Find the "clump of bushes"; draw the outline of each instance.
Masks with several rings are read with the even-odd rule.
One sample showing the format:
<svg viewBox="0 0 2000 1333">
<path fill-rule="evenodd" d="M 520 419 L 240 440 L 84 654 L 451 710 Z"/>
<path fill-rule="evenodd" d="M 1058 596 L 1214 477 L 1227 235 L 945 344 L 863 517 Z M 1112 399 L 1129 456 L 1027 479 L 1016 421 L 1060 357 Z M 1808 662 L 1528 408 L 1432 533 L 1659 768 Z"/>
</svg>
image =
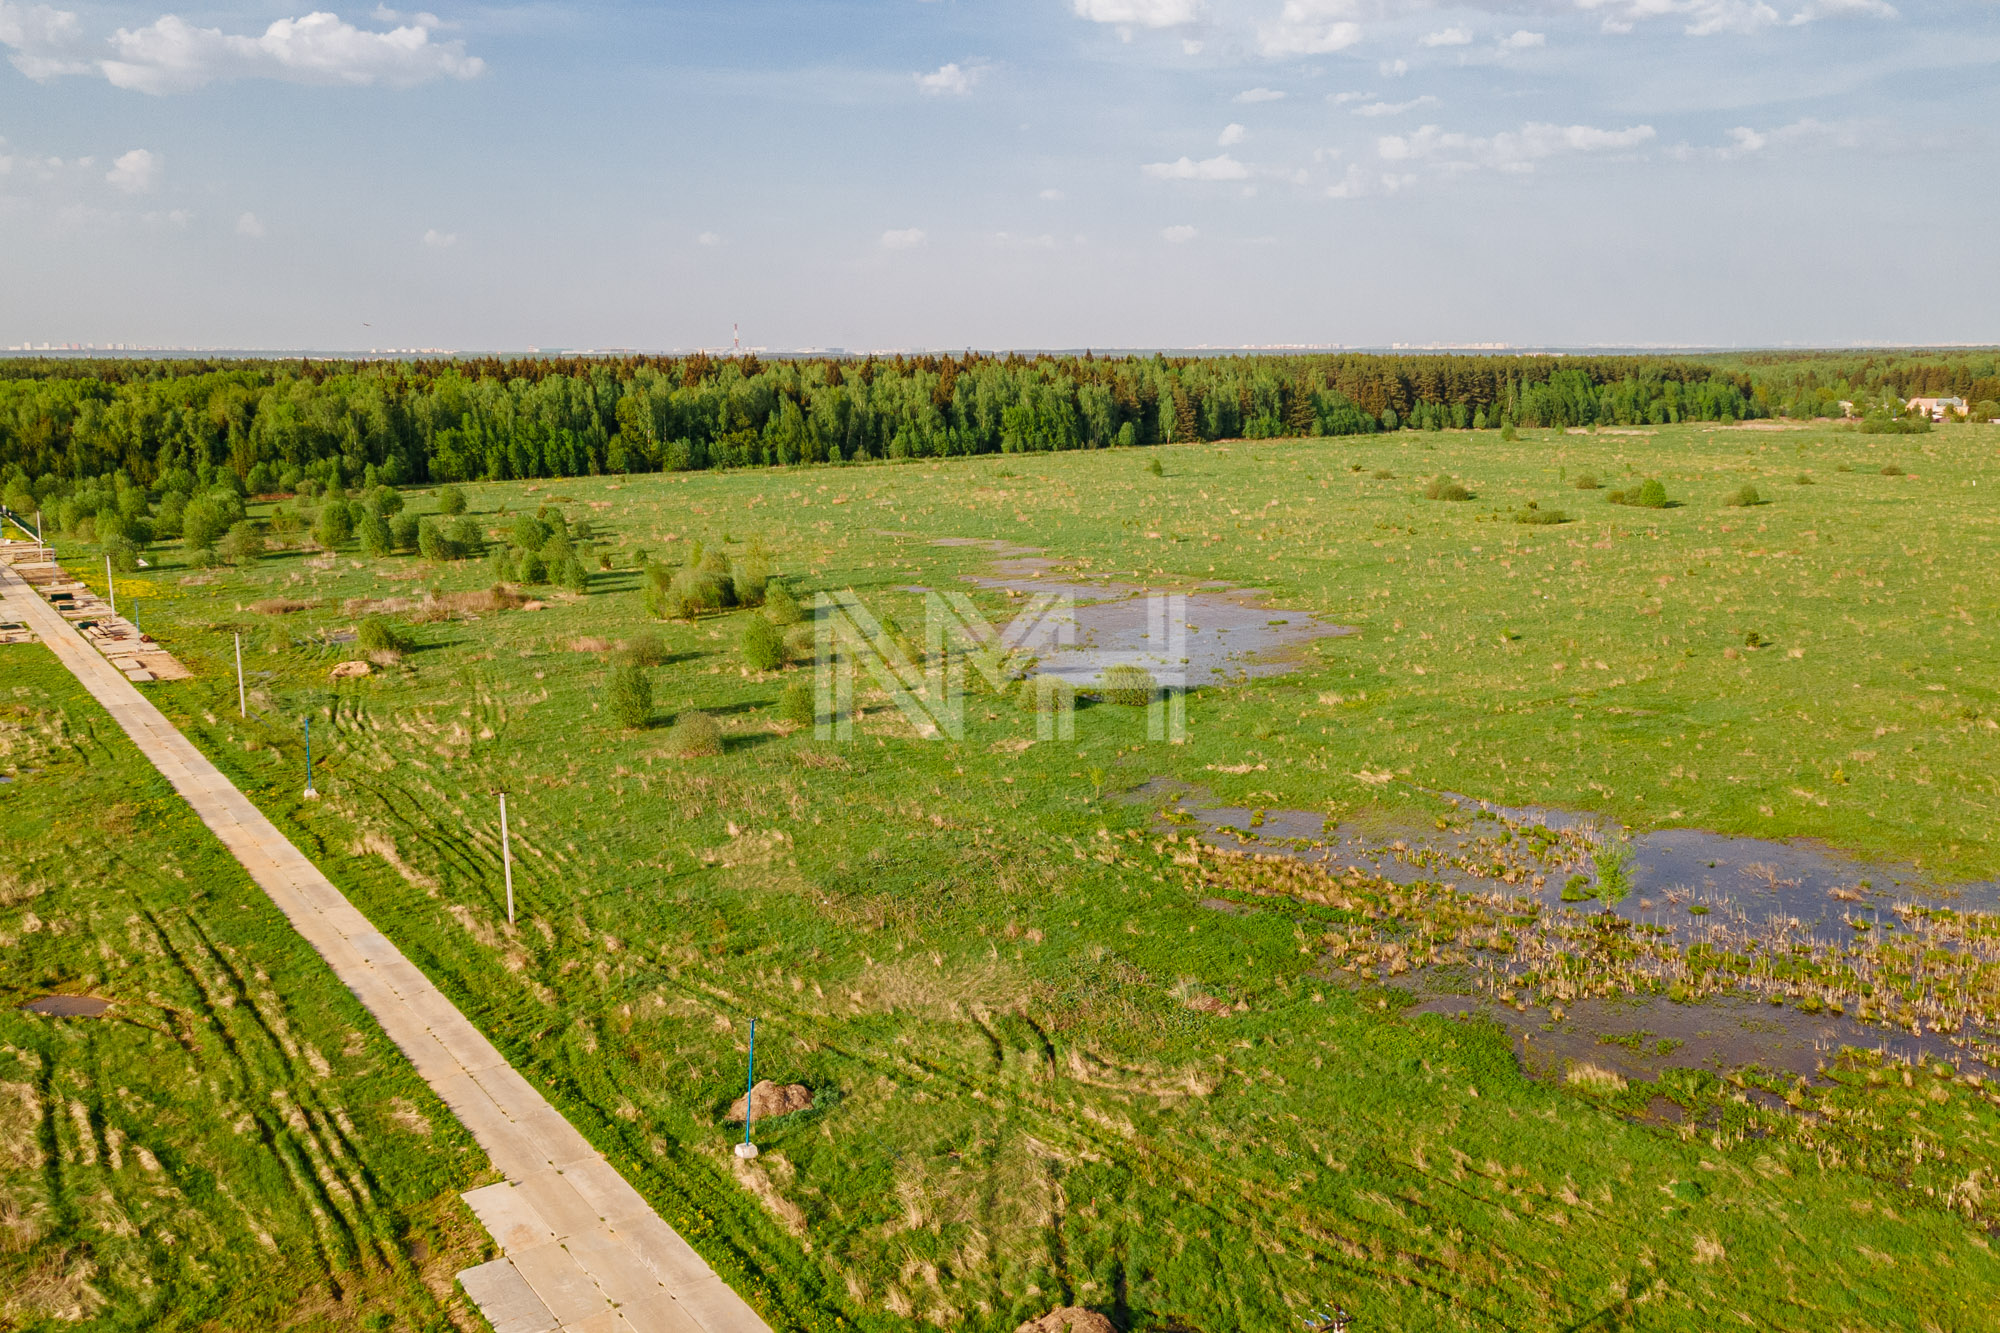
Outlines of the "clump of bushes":
<svg viewBox="0 0 2000 1333">
<path fill-rule="evenodd" d="M 1811 485 L 1815 484 L 1814 479 L 1808 474 L 1799 474 L 1794 480 L 1794 484 L 1802 486 Z"/>
<path fill-rule="evenodd" d="M 1891 462 L 1882 466 L 1880 470 L 1880 475 L 1893 477 L 1906 475 L 1906 470 L 1899 464 Z"/>
<path fill-rule="evenodd" d="M 1730 495 L 1725 502 L 1730 507 L 1754 507 L 1764 502 L 1754 485 L 1746 483 Z"/>
<path fill-rule="evenodd" d="M 447 485 L 438 492 L 438 512 L 447 516 L 456 516 L 464 514 L 467 509 L 467 501 L 463 491 L 455 485 Z"/>
<path fill-rule="evenodd" d="M 1883 413 L 1870 413 L 1863 421 L 1859 429 L 1863 434 L 1909 434 L 1930 433 L 1933 423 L 1926 417 L 1893 417 Z"/>
<path fill-rule="evenodd" d="M 719 724 L 708 714 L 695 710 L 688 710 L 678 716 L 670 733 L 669 746 L 672 752 L 682 757 L 709 757 L 723 753 L 723 736 Z"/>
<path fill-rule="evenodd" d="M 1443 473 L 1428 483 L 1423 493 L 1425 499 L 1436 501 L 1467 501 L 1473 498 L 1473 493 L 1463 485 Z"/>
<path fill-rule="evenodd" d="M 795 596 L 781 578 L 771 578 L 765 586 L 764 614 L 774 625 L 787 626 L 799 623 L 803 618 L 803 612 Z"/>
<path fill-rule="evenodd" d="M 1018 698 L 1022 708 L 1031 713 L 1058 713 L 1074 705 L 1075 692 L 1073 685 L 1065 678 L 1049 675 L 1030 675 L 1020 680 L 1018 687 Z"/>
<path fill-rule="evenodd" d="M 1607 500 L 1613 504 L 1656 509 L 1668 508 L 1671 502 L 1662 483 L 1658 479 L 1649 478 L 1638 487 L 1627 490 L 1612 490 L 1607 495 Z"/>
<path fill-rule="evenodd" d="M 647 667 L 663 665 L 669 658 L 669 650 L 663 637 L 656 631 L 646 630 L 632 637 L 622 648 L 621 657 L 628 664 Z"/>
<path fill-rule="evenodd" d="M 1378 468 L 1372 474 L 1375 479 L 1384 480 L 1394 479 L 1394 474 L 1392 470 L 1385 468 Z"/>
<path fill-rule="evenodd" d="M 780 720 L 797 725 L 812 725 L 816 719 L 816 707 L 814 687 L 806 681 L 796 680 L 786 686 L 780 695 L 778 710 Z"/>
<path fill-rule="evenodd" d="M 408 643 L 398 627 L 386 617 L 379 615 L 371 615 L 362 619 L 358 626 L 357 639 L 358 646 L 365 652 L 407 652 Z"/>
<path fill-rule="evenodd" d="M 651 725 L 653 709 L 652 687 L 650 678 L 640 666 L 626 661 L 614 667 L 609 684 L 607 701 L 613 715 L 623 727 L 634 730 L 643 729 Z"/>
<path fill-rule="evenodd" d="M 739 640 L 739 647 L 746 663 L 752 670 L 769 671 L 777 668 L 784 663 L 784 645 L 778 629 L 763 615 L 753 615 L 748 618 Z"/>
<path fill-rule="evenodd" d="M 1558 509 L 1543 510 L 1539 508 L 1538 502 L 1530 501 L 1526 507 L 1514 514 L 1514 522 L 1531 525 L 1557 525 L 1570 521 L 1565 511 Z"/>
<path fill-rule="evenodd" d="M 1575 489 L 1587 491 L 1601 489 L 1601 485 L 1597 477 L 1590 473 L 1583 473 L 1578 476 L 1573 484 Z"/>
<path fill-rule="evenodd" d="M 1152 703 L 1159 688 L 1153 675 L 1145 668 L 1130 664 L 1120 664 L 1103 671 L 1096 693 L 1104 703 L 1128 706 L 1145 706 Z"/>
</svg>

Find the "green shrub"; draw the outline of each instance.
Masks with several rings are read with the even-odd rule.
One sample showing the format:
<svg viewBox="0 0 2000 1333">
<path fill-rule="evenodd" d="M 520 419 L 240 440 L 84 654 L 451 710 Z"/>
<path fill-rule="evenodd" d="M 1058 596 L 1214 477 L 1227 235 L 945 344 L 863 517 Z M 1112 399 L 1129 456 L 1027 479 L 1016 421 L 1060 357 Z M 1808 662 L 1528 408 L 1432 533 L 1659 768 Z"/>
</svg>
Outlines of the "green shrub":
<svg viewBox="0 0 2000 1333">
<path fill-rule="evenodd" d="M 1137 665 L 1121 664 L 1108 668 L 1103 672 L 1095 692 L 1105 703 L 1129 706 L 1145 706 L 1152 703 L 1158 691 L 1157 683 L 1149 671 Z"/>
<path fill-rule="evenodd" d="M 1147 470 L 1151 475 L 1157 477 L 1164 477 L 1164 469 L 1159 459 L 1155 457 L 1150 460 Z"/>
<path fill-rule="evenodd" d="M 515 581 L 517 575 L 514 560 L 508 548 L 496 545 L 491 553 L 489 560 L 489 574 L 497 582 Z"/>
<path fill-rule="evenodd" d="M 1464 486 L 1441 473 L 1428 484 L 1423 493 L 1425 499 L 1436 501 L 1466 501 L 1473 498 L 1473 493 Z"/>
<path fill-rule="evenodd" d="M 1811 485 L 1815 484 L 1814 480 L 1809 474 L 1799 474 L 1794 480 L 1794 484 L 1802 486 Z"/>
<path fill-rule="evenodd" d="M 1863 434 L 1908 434 L 1929 433 L 1933 426 L 1928 418 L 1891 417 L 1884 413 L 1870 413 L 1863 421 L 1859 429 Z"/>
<path fill-rule="evenodd" d="M 1607 498 L 1610 503 L 1657 509 L 1666 508 L 1670 503 L 1663 484 L 1656 479 L 1649 479 L 1636 488 L 1629 490 L 1613 490 L 1608 493 Z"/>
<path fill-rule="evenodd" d="M 1536 502 L 1531 502 L 1528 506 L 1514 514 L 1514 522 L 1532 525 L 1558 525 L 1569 521 L 1564 510 L 1541 510 Z"/>
<path fill-rule="evenodd" d="M 395 625 L 382 615 L 371 615 L 363 618 L 358 627 L 357 644 L 364 652 L 398 652 L 406 650 L 407 643 Z"/>
<path fill-rule="evenodd" d="M 780 696 L 778 707 L 780 720 L 800 725 L 813 725 L 816 720 L 815 686 L 802 680 L 795 680 L 786 686 Z"/>
<path fill-rule="evenodd" d="M 440 563 L 456 559 L 458 555 L 457 548 L 447 534 L 443 524 L 432 517 L 420 522 L 418 537 L 418 549 L 426 560 Z"/>
<path fill-rule="evenodd" d="M 1725 502 L 1729 507 L 1751 507 L 1764 503 L 1755 486 L 1746 483 L 1730 495 Z"/>
<path fill-rule="evenodd" d="M 549 572 L 546 562 L 538 552 L 527 552 L 521 556 L 518 562 L 518 570 L 520 581 L 525 584 L 538 585 L 547 583 L 549 579 Z"/>
<path fill-rule="evenodd" d="M 352 540 L 354 533 L 354 519 L 353 512 L 344 500 L 330 500 L 322 506 L 314 527 L 314 540 L 328 550 L 335 550 Z"/>
<path fill-rule="evenodd" d="M 1073 685 L 1065 678 L 1052 675 L 1030 675 L 1020 680 L 1017 687 L 1017 695 L 1020 705 L 1027 711 L 1033 713 L 1058 713 L 1074 705 L 1075 691 Z"/>
<path fill-rule="evenodd" d="M 789 626 L 800 622 L 803 618 L 803 613 L 796 598 L 781 578 L 772 578 L 765 586 L 763 614 L 777 626 Z"/>
<path fill-rule="evenodd" d="M 1596 490 L 1602 488 L 1598 479 L 1594 474 L 1584 473 L 1578 476 L 1573 484 L 1574 488 L 1580 490 Z"/>
<path fill-rule="evenodd" d="M 365 514 L 359 527 L 359 535 L 363 551 L 371 557 L 379 558 L 391 555 L 393 548 L 393 538 L 388 521 L 379 511 L 371 511 Z"/>
<path fill-rule="evenodd" d="M 448 516 L 457 516 L 465 513 L 467 508 L 466 496 L 460 488 L 454 485 L 447 485 L 438 491 L 438 512 Z"/>
<path fill-rule="evenodd" d="M 669 656 L 669 650 L 665 640 L 657 631 L 643 630 L 627 642 L 621 652 L 622 659 L 634 665 L 651 667 L 664 664 Z"/>
<path fill-rule="evenodd" d="M 556 574 L 557 581 L 566 589 L 577 594 L 587 594 L 589 587 L 589 575 L 581 562 L 573 552 L 562 562 Z"/>
<path fill-rule="evenodd" d="M 454 548 L 461 557 L 477 555 L 484 549 L 486 542 L 485 534 L 480 524 L 469 515 L 460 515 L 444 529 Z"/>
<path fill-rule="evenodd" d="M 389 521 L 389 526 L 393 547 L 399 550 L 415 550 L 418 545 L 421 522 L 417 516 L 406 512 L 395 514 Z"/>
<path fill-rule="evenodd" d="M 116 570 L 124 572 L 137 571 L 140 551 L 136 543 L 121 535 L 103 544 L 104 550 Z"/>
<path fill-rule="evenodd" d="M 242 520 L 232 525 L 219 546 L 221 556 L 234 565 L 243 566 L 255 563 L 265 553 L 265 539 L 260 529 L 250 520 Z"/>
<path fill-rule="evenodd" d="M 1502 426 L 1501 435 L 1504 441 L 1512 442 L 1518 440 L 1518 433 L 1515 426 L 1511 421 Z"/>
<path fill-rule="evenodd" d="M 1394 479 L 1395 475 L 1392 470 L 1385 468 L 1378 468 L 1372 474 L 1374 479 L 1383 480 L 1387 480 Z"/>
<path fill-rule="evenodd" d="M 643 729 L 651 725 L 653 708 L 651 678 L 638 666 L 630 663 L 614 666 L 610 681 L 607 701 L 614 718 L 626 729 Z"/>
<path fill-rule="evenodd" d="M 752 607 L 762 605 L 767 596 L 771 575 L 767 558 L 754 551 L 735 564 L 731 572 L 732 590 L 738 605 Z"/>
<path fill-rule="evenodd" d="M 515 517 L 510 526 L 509 531 L 512 544 L 524 552 L 540 552 L 552 533 L 549 525 L 533 515 L 524 513 Z"/>
<path fill-rule="evenodd" d="M 1985 399 L 1973 404 L 1970 415 L 1972 421 L 1979 422 L 1990 422 L 2000 418 L 2000 401 Z"/>
<path fill-rule="evenodd" d="M 1906 470 L 1899 464 L 1891 462 L 1880 467 L 1880 476 L 1901 476 L 1906 475 Z"/>
<path fill-rule="evenodd" d="M 718 723 L 706 713 L 690 710 L 677 716 L 669 740 L 669 749 L 683 757 L 707 757 L 721 754 L 724 748 L 722 731 Z"/>
<path fill-rule="evenodd" d="M 754 670 L 765 671 L 776 669 L 784 662 L 783 642 L 777 629 L 762 615 L 752 615 L 747 620 L 740 637 L 739 646 L 746 663 Z"/>
</svg>

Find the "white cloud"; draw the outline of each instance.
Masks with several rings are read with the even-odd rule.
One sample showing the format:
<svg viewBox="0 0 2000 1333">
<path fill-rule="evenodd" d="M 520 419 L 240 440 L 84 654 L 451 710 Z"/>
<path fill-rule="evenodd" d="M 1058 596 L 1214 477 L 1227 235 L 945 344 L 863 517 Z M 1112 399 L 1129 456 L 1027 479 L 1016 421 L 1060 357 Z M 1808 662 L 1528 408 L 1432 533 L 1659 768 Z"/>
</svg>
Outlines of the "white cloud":
<svg viewBox="0 0 2000 1333">
<path fill-rule="evenodd" d="M 1104 24 L 1155 29 L 1169 28 L 1194 22 L 1200 15 L 1199 0 L 1073 0 L 1074 12 L 1081 18 Z"/>
<path fill-rule="evenodd" d="M 1822 144 L 1846 148 L 1856 147 L 1860 140 L 1853 127 L 1826 123 L 1813 118 L 1804 118 L 1799 121 L 1769 130 L 1759 130 L 1745 125 L 1726 130 L 1727 143 L 1719 147 L 1702 149 L 1681 145 L 1669 150 L 1669 155 L 1681 160 L 1704 158 L 1731 160 L 1795 147 Z"/>
<path fill-rule="evenodd" d="M 1038 194 L 1038 198 L 1045 201 L 1059 201 L 1064 199 L 1065 195 L 1062 190 L 1052 187 L 1041 190 Z"/>
<path fill-rule="evenodd" d="M 140 214 L 140 221 L 147 226 L 169 226 L 178 229 L 185 229 L 195 216 L 191 211 L 182 209 L 161 211 L 148 211 Z"/>
<path fill-rule="evenodd" d="M 102 42 L 85 38 L 74 13 L 0 0 L 0 44 L 12 49 L 11 63 L 34 79 L 96 71 L 117 87 L 154 94 L 188 91 L 225 79 L 266 78 L 309 84 L 410 86 L 436 77 L 471 78 L 484 71 L 483 61 L 466 54 L 460 41 L 433 42 L 434 16 L 417 15 L 387 31 L 365 31 L 325 11 L 274 21 L 259 35 L 238 35 L 194 25 L 171 13 L 139 28 L 120 28 Z"/>
<path fill-rule="evenodd" d="M 1195 239 L 1199 234 L 1197 229 L 1190 225 L 1181 224 L 1169 226 L 1163 229 L 1161 233 L 1163 239 L 1170 244 L 1185 244 Z"/>
<path fill-rule="evenodd" d="M 459 239 L 456 233 L 446 233 L 433 228 L 428 230 L 423 234 L 422 241 L 425 246 L 435 249 L 443 249 L 450 248 L 456 245 Z"/>
<path fill-rule="evenodd" d="M 1473 34 L 1468 28 L 1455 26 L 1423 36 L 1419 40 L 1419 45 L 1428 48 L 1452 47 L 1470 44 L 1473 39 Z"/>
<path fill-rule="evenodd" d="M 920 247 L 926 243 L 927 236 L 924 230 L 916 228 L 886 230 L 882 233 L 879 242 L 882 248 L 892 250 L 902 250 Z"/>
<path fill-rule="evenodd" d="M 1409 67 L 1407 60 L 1399 59 L 1379 62 L 1378 71 L 1385 77 L 1400 77 L 1408 73 Z"/>
<path fill-rule="evenodd" d="M 1394 194 L 1414 183 L 1417 178 L 1412 174 L 1400 174 L 1370 171 L 1358 165 L 1350 165 L 1341 180 L 1325 188 L 1324 195 L 1330 198 L 1347 199 Z"/>
<path fill-rule="evenodd" d="M 1231 181 L 1247 179 L 1251 174 L 1250 169 L 1227 153 L 1199 161 L 1184 156 L 1172 162 L 1146 164 L 1141 168 L 1144 174 L 1154 179 L 1184 181 Z"/>
<path fill-rule="evenodd" d="M 104 177 L 114 188 L 129 194 L 148 193 L 156 187 L 163 169 L 163 161 L 160 156 L 144 149 L 133 149 L 116 158 L 112 168 Z"/>
<path fill-rule="evenodd" d="M 1288 95 L 1283 91 L 1261 87 L 1257 87 L 1238 93 L 1233 100 L 1240 104 L 1258 104 L 1282 100 Z"/>
<path fill-rule="evenodd" d="M 1651 125 L 1638 125 L 1616 131 L 1583 125 L 1561 126 L 1531 121 L 1518 131 L 1504 132 L 1487 138 L 1443 131 L 1431 124 L 1405 135 L 1385 136 L 1377 141 L 1378 154 L 1383 160 L 1399 162 L 1434 161 L 1449 169 L 1483 168 L 1519 172 L 1533 171 L 1538 161 L 1566 152 L 1601 152 L 1629 150 L 1652 140 L 1656 133 Z"/>
<path fill-rule="evenodd" d="M 713 231 L 703 231 L 695 238 L 698 245 L 705 247 L 717 247 L 723 243 L 723 238 L 717 233 Z"/>
<path fill-rule="evenodd" d="M 1344 105 L 1375 95 L 1371 92 L 1345 91 L 1343 92 L 1327 94 L 1326 99 L 1330 104 L 1337 106 Z"/>
<path fill-rule="evenodd" d="M 1239 123 L 1231 123 L 1224 128 L 1218 136 L 1217 142 L 1218 146 L 1227 147 L 1242 143 L 1247 138 L 1247 128 Z"/>
<path fill-rule="evenodd" d="M 254 213 L 246 211 L 240 215 L 235 225 L 235 231 L 237 235 L 252 239 L 262 239 L 266 234 L 266 227 Z"/>
<path fill-rule="evenodd" d="M 1546 45 L 1546 34 L 1522 30 L 1518 30 L 1498 43 L 1499 49 L 1504 52 L 1509 52 L 1542 47 Z"/>
<path fill-rule="evenodd" d="M 1362 30 L 1359 24 L 1345 17 L 1352 9 L 1347 0 L 1286 0 L 1275 22 L 1258 25 L 1258 48 L 1267 58 L 1332 53 L 1351 47 L 1361 40 Z"/>
<path fill-rule="evenodd" d="M 88 43 L 73 12 L 58 10 L 45 4 L 23 5 L 0 0 L 0 44 L 13 52 L 9 59 L 16 69 L 31 79 L 44 80 L 61 75 L 89 72 Z"/>
<path fill-rule="evenodd" d="M 1360 106 L 1354 108 L 1352 114 L 1372 118 L 1399 115 L 1423 107 L 1437 104 L 1439 99 L 1432 95 L 1426 94 L 1404 102 L 1394 103 L 1380 101 Z"/>
<path fill-rule="evenodd" d="M 929 96 L 964 96 L 970 93 L 974 85 L 985 73 L 981 66 L 963 67 L 954 62 L 945 64 L 933 73 L 915 75 L 915 80 L 920 91 Z"/>
</svg>

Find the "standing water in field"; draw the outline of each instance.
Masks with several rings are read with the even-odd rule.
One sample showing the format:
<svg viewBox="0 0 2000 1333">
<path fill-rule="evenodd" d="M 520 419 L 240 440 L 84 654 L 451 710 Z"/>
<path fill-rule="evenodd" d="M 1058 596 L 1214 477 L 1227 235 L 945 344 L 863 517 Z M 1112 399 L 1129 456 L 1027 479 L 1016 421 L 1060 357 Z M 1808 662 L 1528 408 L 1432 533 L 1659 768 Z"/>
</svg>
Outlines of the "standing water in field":
<svg viewBox="0 0 2000 1333">
<path fill-rule="evenodd" d="M 1160 680 L 1189 688 L 1233 684 L 1292 671 L 1297 651 L 1315 640 L 1352 633 L 1351 628 L 1327 624 L 1310 613 L 1267 606 L 1260 590 L 1211 583 L 1199 591 L 1166 593 L 1137 584 L 1106 579 L 1083 581 L 1031 548 L 972 539 L 943 539 L 936 545 L 985 547 L 995 553 L 994 574 L 966 576 L 965 582 L 1017 596 L 1052 594 L 1074 599 L 1075 642 L 1042 651 L 1035 670 L 1081 689 L 1097 683 L 1105 668 L 1118 663 L 1144 667 Z M 1156 613 L 1149 593 L 1175 598 Z"/>
</svg>

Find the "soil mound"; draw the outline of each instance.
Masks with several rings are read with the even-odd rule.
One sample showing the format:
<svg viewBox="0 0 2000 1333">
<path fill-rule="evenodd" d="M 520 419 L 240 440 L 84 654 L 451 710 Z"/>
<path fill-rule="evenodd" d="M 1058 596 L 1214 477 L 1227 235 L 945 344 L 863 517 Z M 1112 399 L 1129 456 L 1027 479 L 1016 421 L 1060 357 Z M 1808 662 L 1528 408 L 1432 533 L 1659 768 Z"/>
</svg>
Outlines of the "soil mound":
<svg viewBox="0 0 2000 1333">
<path fill-rule="evenodd" d="M 343 679 L 363 677 L 370 675 L 372 668 L 367 661 L 353 660 L 337 664 L 329 673 L 331 679 Z"/>
<path fill-rule="evenodd" d="M 803 1084 L 778 1085 L 768 1081 L 760 1081 L 751 1089 L 755 1120 L 762 1120 L 809 1108 L 813 1103 L 812 1091 Z M 745 1116 L 745 1098 L 738 1098 L 730 1106 L 724 1117 L 725 1123 L 743 1123 Z"/>
<path fill-rule="evenodd" d="M 1105 1315 L 1083 1308 L 1071 1306 L 1061 1308 L 1019 1325 L 1014 1333 L 1116 1333 L 1115 1327 Z"/>
</svg>

